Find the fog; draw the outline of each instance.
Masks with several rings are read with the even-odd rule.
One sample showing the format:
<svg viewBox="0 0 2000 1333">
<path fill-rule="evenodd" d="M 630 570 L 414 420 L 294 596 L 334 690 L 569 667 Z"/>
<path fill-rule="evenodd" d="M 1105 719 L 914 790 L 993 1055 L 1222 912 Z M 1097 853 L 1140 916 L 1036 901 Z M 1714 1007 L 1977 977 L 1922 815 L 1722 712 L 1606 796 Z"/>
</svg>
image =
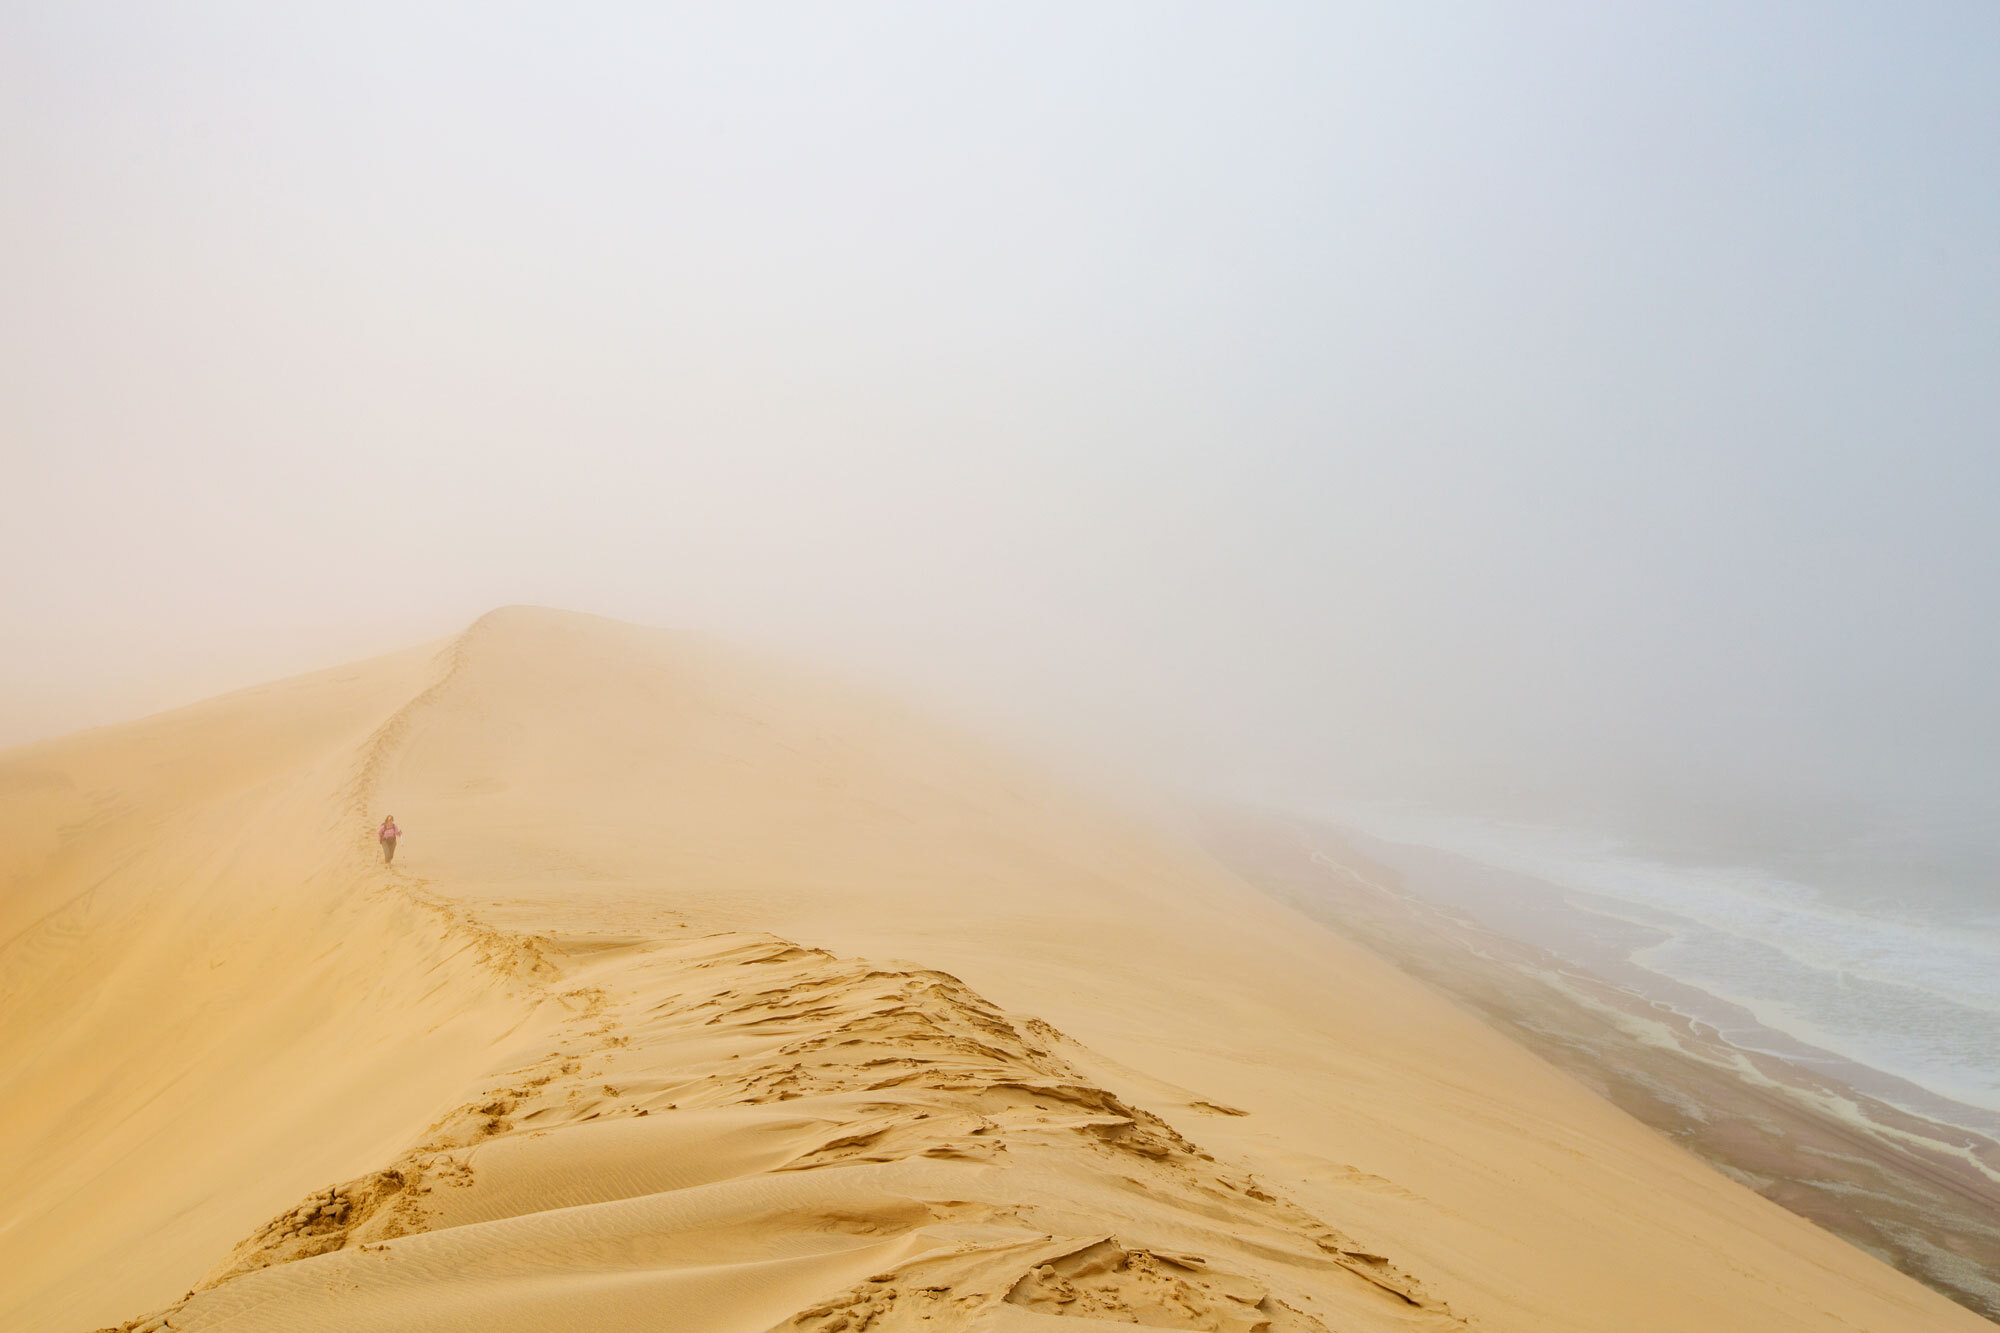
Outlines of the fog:
<svg viewBox="0 0 2000 1333">
<path fill-rule="evenodd" d="M 0 14 L 0 266 L 0 743 L 18 743 L 451 632 L 494 604 L 532 601 L 771 644 L 1194 790 L 1299 806 L 1376 796 L 1509 811 L 1938 811 L 1986 828 L 2000 806 L 2000 535 L 2000 8 L 1961 4 L 1384 4 L 1279 5 L 8 5 Z"/>
</svg>

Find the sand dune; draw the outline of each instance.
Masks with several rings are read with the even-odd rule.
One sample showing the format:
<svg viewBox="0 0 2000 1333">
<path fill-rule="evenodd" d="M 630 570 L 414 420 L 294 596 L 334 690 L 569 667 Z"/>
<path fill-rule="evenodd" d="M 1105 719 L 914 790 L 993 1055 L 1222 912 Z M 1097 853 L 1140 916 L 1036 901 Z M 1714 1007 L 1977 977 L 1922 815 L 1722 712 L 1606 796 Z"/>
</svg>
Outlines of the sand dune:
<svg viewBox="0 0 2000 1333">
<path fill-rule="evenodd" d="M 1724 1178 L 1405 976 L 1247 887 L 1188 846 L 895 709 L 693 638 L 553 612 L 508 609 L 447 643 L 0 755 L 0 1048 L 11 1076 L 0 1100 L 0 1325 L 10 1329 L 365 1330 L 1089 1328 L 1092 1322 L 1232 1330 L 1949 1330 L 1985 1321 Z M 390 871 L 368 829 L 392 811 L 410 835 Z"/>
</svg>

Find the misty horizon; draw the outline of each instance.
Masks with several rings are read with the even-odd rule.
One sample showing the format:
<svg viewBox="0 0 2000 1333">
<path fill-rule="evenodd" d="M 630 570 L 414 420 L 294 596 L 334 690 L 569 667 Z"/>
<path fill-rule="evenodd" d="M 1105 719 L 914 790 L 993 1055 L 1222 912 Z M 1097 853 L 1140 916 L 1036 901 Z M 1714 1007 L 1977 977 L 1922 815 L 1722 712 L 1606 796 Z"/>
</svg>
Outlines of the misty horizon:
<svg viewBox="0 0 2000 1333">
<path fill-rule="evenodd" d="M 741 638 L 1139 769 L 1181 789 L 1306 809 L 1371 798 L 1605 826 L 1660 845 L 1813 847 L 1865 834 L 1911 874 L 1991 875 L 2000 807 L 2000 543 L 1990 522 L 1999 488 L 1999 16 L 1952 6 L 1598 10 L 1531 3 L 1429 16 L 1393 6 L 1035 7 L 948 13 L 904 6 L 490 14 L 474 7 L 15 11 L 1 21 L 9 284 L 1 422 L 9 478 L 0 745 L 14 745 L 449 634 L 494 605 L 526 601 Z"/>
</svg>

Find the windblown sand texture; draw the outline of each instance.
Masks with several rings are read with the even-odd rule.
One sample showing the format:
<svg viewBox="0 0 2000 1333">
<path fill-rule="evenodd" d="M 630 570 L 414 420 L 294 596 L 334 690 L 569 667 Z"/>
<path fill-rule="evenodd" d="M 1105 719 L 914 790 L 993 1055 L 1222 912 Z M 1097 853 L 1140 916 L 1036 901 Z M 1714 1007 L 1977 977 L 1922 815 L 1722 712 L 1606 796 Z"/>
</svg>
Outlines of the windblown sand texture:
<svg viewBox="0 0 2000 1333">
<path fill-rule="evenodd" d="M 510 608 L 439 645 L 0 755 L 0 1182 L 0 1326 L 10 1330 L 907 1330 L 921 1327 L 1071 1333 L 1102 1324 L 1217 1330 L 1923 1330 L 1991 1325 L 1720 1175 L 1399 972 L 1246 886 L 1194 850 L 908 715 L 696 639 L 562 613 Z M 370 831 L 392 812 L 408 835 L 384 869 Z"/>
</svg>

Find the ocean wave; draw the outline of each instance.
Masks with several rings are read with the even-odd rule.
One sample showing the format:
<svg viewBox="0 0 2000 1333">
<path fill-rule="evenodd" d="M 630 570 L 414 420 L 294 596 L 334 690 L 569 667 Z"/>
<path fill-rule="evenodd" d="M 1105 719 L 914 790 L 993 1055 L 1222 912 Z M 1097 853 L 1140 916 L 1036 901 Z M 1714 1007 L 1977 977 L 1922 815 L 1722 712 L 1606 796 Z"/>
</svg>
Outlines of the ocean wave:
<svg viewBox="0 0 2000 1333">
<path fill-rule="evenodd" d="M 1556 889 L 1566 906 L 1604 921 L 1645 925 L 1657 934 L 1634 946 L 1630 930 L 1596 934 L 1639 966 L 1743 1007 L 1770 1028 L 1958 1100 L 2000 1109 L 2000 926 L 1990 912 L 1957 912 L 1930 904 L 1900 903 L 1895 916 L 1836 903 L 1815 888 L 1754 867 L 1675 865 L 1644 858 L 1609 838 L 1568 830 L 1373 804 L 1345 809 L 1338 817 L 1361 831 L 1386 841 L 1423 846 L 1527 877 Z"/>
</svg>

